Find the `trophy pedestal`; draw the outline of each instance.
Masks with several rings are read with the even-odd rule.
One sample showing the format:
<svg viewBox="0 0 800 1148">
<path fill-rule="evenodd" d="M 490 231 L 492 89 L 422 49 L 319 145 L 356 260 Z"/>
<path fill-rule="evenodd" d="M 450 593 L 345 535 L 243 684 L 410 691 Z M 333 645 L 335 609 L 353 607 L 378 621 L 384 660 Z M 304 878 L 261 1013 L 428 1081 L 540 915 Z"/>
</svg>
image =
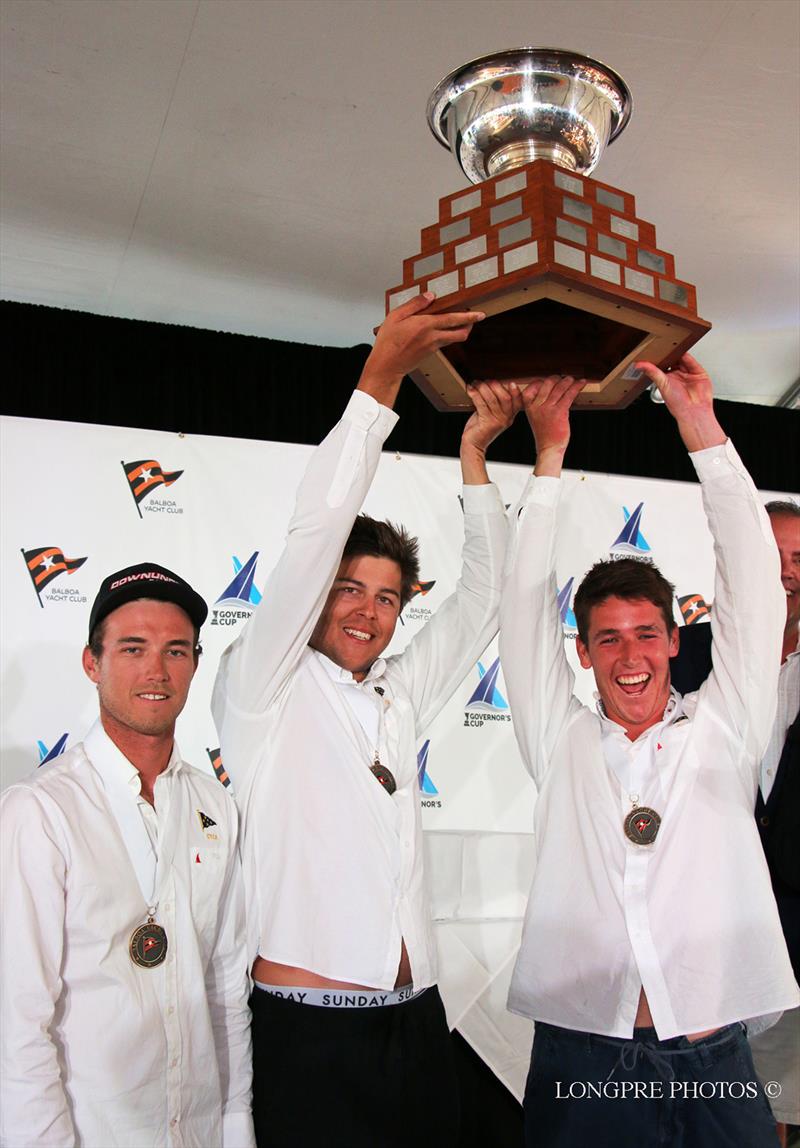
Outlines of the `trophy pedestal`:
<svg viewBox="0 0 800 1148">
<path fill-rule="evenodd" d="M 474 326 L 468 340 L 430 355 L 411 376 L 438 409 L 467 411 L 473 407 L 465 385 L 479 379 L 511 379 L 534 375 L 567 374 L 588 379 L 575 407 L 624 408 L 648 385 L 632 363 L 645 358 L 663 367 L 672 366 L 711 326 L 697 315 L 695 287 L 676 278 L 673 257 L 657 248 L 654 226 L 636 217 L 633 196 L 540 159 L 439 201 L 439 222 L 422 230 L 420 253 L 404 261 L 403 283 L 386 292 L 386 313 L 427 289 L 437 295 L 431 311 L 483 310 L 488 318 Z"/>
</svg>

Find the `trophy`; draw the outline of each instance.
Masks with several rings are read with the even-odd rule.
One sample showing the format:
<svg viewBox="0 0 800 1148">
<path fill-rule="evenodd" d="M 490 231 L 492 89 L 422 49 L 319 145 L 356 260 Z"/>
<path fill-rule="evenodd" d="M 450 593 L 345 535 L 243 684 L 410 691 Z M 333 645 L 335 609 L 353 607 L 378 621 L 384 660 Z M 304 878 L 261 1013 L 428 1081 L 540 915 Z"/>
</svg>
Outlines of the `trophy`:
<svg viewBox="0 0 800 1148">
<path fill-rule="evenodd" d="M 386 291 L 386 313 L 427 289 L 437 295 L 430 311 L 482 310 L 487 319 L 474 326 L 468 340 L 429 355 L 411 375 L 438 410 L 471 410 L 472 404 L 465 387 L 472 381 L 564 373 L 588 380 L 575 405 L 584 408 L 625 408 L 648 384 L 633 364 L 640 358 L 671 367 L 711 326 L 697 314 L 695 287 L 676 278 L 673 256 L 657 247 L 654 225 L 637 217 L 633 195 L 590 178 L 606 145 L 622 133 L 632 114 L 632 99 L 626 84 L 614 71 L 590 57 L 559 49 L 525 47 L 478 58 L 449 73 L 436 87 L 428 100 L 427 119 L 436 139 L 453 153 L 473 187 L 441 198 L 438 222 L 422 229 L 419 251 L 403 262 L 403 283 Z"/>
</svg>

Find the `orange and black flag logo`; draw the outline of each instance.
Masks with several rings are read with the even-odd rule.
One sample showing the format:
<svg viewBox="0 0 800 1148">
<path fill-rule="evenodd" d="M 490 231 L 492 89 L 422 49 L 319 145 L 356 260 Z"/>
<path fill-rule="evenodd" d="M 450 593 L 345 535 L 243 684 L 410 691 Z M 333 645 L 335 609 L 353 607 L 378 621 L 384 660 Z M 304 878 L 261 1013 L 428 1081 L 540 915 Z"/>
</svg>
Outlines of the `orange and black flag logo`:
<svg viewBox="0 0 800 1148">
<path fill-rule="evenodd" d="M 700 594 L 690 594 L 678 598 L 678 602 L 685 625 L 691 625 L 709 616 L 711 607 Z"/>
<path fill-rule="evenodd" d="M 433 580 L 432 581 L 420 582 L 415 583 L 412 588 L 411 599 L 419 595 L 425 596 L 435 585 L 437 581 Z"/>
<path fill-rule="evenodd" d="M 155 488 L 160 485 L 169 486 L 182 476 L 183 471 L 169 472 L 164 471 L 156 460 L 139 460 L 121 463 L 140 518 L 142 517 L 139 505 L 144 498 Z"/>
<path fill-rule="evenodd" d="M 215 775 L 222 784 L 226 787 L 230 785 L 230 779 L 223 765 L 220 749 L 219 747 L 213 749 L 206 747 L 206 751 L 213 767 Z"/>
<path fill-rule="evenodd" d="M 46 546 L 22 551 L 40 606 L 44 609 L 44 604 L 41 599 L 41 594 L 44 588 L 55 578 L 63 573 L 71 574 L 85 563 L 86 557 L 72 559 L 66 558 L 62 550 L 58 547 Z"/>
</svg>

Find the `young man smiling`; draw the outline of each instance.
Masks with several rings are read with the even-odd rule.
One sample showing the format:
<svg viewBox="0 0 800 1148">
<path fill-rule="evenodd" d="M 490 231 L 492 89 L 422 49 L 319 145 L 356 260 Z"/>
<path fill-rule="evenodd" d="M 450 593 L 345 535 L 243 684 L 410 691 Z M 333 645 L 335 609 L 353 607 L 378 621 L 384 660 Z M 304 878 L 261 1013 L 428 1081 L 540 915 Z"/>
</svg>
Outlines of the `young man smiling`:
<svg viewBox="0 0 800 1148">
<path fill-rule="evenodd" d="M 199 630 L 208 613 L 204 600 L 178 575 L 150 562 L 113 573 L 103 581 L 92 608 L 82 666 L 98 692 L 100 716 L 82 742 L 2 794 L 2 1103 L 0 1143 L 8 1148 L 252 1148 L 249 1017 L 244 942 L 244 914 L 235 805 L 218 781 L 183 762 L 174 740 L 175 722 L 185 704 L 200 652 Z"/>
<path fill-rule="evenodd" d="M 532 382 L 522 397 L 537 445 L 536 469 L 514 520 L 501 613 L 501 655 L 521 754 L 538 787 L 535 826 L 537 863 L 508 1007 L 537 1021 L 524 1104 L 526 1143 L 541 1148 L 569 1148 L 588 1143 L 617 1148 L 666 1143 L 672 1148 L 762 1148 L 776 1143 L 768 1106 L 755 1076 L 741 1021 L 796 1006 L 798 997 L 752 813 L 762 752 L 770 735 L 785 604 L 780 593 L 774 538 L 752 483 L 714 415 L 711 380 L 689 355 L 668 375 L 647 362 L 637 364 L 659 388 L 698 473 L 717 560 L 714 607 L 715 669 L 701 690 L 682 698 L 670 686 L 669 656 L 678 650 L 670 584 L 652 567 L 630 560 L 599 563 L 587 575 L 575 596 L 578 659 L 595 674 L 598 701 L 595 713 L 575 699 L 556 600 L 554 542 L 562 463 L 569 439 L 569 409 L 584 382 L 554 377 Z"/>
<path fill-rule="evenodd" d="M 383 443 L 397 420 L 391 409 L 402 379 L 429 350 L 465 339 L 480 313 L 428 314 L 429 296 L 421 296 L 390 314 L 382 325 L 357 387 L 341 420 L 315 452 L 300 486 L 284 552 L 269 577 L 259 607 L 221 662 L 213 702 L 225 763 L 243 813 L 243 856 L 248 906 L 248 944 L 253 973 L 254 1115 L 258 1148 L 407 1148 L 408 1144 L 458 1143 L 458 1102 L 449 1035 L 436 987 L 435 948 L 425 887 L 416 752 L 422 734 L 495 634 L 506 523 L 503 505 L 485 470 L 485 450 L 519 410 L 519 394 L 495 383 L 474 389 L 475 412 L 464 427 L 461 444 L 465 534 L 462 576 L 454 593 L 398 657 L 382 657 L 418 575 L 415 541 L 389 524 L 357 516 L 377 467 Z"/>
</svg>

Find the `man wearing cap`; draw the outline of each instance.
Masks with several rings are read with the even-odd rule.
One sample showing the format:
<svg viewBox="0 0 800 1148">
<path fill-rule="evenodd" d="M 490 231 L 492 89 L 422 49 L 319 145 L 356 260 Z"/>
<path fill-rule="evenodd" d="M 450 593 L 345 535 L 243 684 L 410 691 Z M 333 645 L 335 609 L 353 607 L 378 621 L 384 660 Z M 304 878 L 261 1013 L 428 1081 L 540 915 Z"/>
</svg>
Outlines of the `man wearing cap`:
<svg viewBox="0 0 800 1148">
<path fill-rule="evenodd" d="M 175 720 L 183 709 L 200 654 L 199 630 L 208 612 L 204 601 L 181 577 L 151 562 L 114 573 L 103 581 L 92 608 L 82 667 L 98 691 L 100 716 L 82 743 L 5 791 L 0 799 L 0 878 L 2 882 L 2 1106 L 0 1142 L 5 1148 L 114 1148 L 251 1148 L 253 1137 L 250 1110 L 250 1047 L 241 879 L 236 852 L 237 820 L 234 804 L 218 781 L 183 762 L 174 739 Z"/>
</svg>

